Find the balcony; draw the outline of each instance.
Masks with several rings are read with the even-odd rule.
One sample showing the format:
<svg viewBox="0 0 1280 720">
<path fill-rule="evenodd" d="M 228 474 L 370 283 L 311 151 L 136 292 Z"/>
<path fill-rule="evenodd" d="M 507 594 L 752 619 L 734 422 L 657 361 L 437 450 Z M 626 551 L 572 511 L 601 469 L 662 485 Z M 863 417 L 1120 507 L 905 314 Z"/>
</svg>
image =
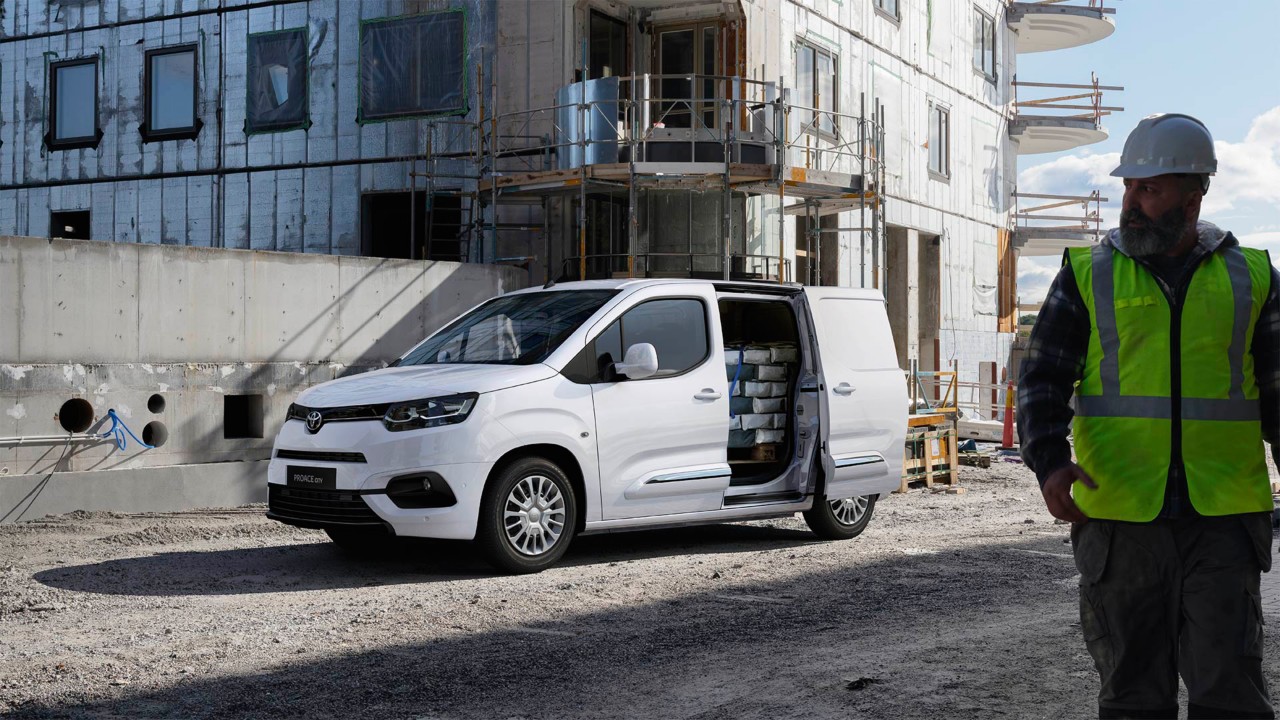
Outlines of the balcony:
<svg viewBox="0 0 1280 720">
<path fill-rule="evenodd" d="M 1015 47 L 1018 53 L 1042 52 L 1076 47 L 1099 41 L 1111 35 L 1116 28 L 1112 16 L 1116 9 L 1105 7 L 1105 0 L 1089 0 L 1087 6 L 1059 4 L 1064 0 L 1041 0 L 1037 2 L 1012 2 L 1006 13 L 1006 22 L 1016 35 Z"/>
<path fill-rule="evenodd" d="M 1017 143 L 1019 155 L 1061 152 L 1105 140 L 1109 135 L 1102 126 L 1102 117 L 1125 108 L 1103 105 L 1103 91 L 1122 91 L 1123 86 L 1103 86 L 1098 83 L 1097 76 L 1093 74 L 1091 84 L 1062 84 L 1013 81 L 1014 99 L 1013 103 L 1014 113 L 1009 126 L 1010 135 Z M 1027 92 L 1019 88 L 1034 88 L 1030 93 L 1038 94 L 1046 89 L 1076 91 L 1086 91 L 1043 98 L 1026 98 Z"/>
<path fill-rule="evenodd" d="M 781 187 L 787 195 L 822 198 L 862 198 L 880 175 L 884 133 L 872 118 L 792 103 L 787 89 L 780 92 L 777 83 L 708 75 L 643 75 L 601 78 L 567 85 L 557 91 L 554 104 L 541 108 L 500 114 L 485 123 L 485 146 L 493 176 L 481 181 L 482 188 L 508 194 L 555 193 L 593 183 L 711 191 L 731 185 L 735 192 L 774 193 Z"/>
<path fill-rule="evenodd" d="M 1086 196 L 1078 196 L 1018 193 L 1013 194 L 1017 206 L 1014 213 L 1015 227 L 1013 234 L 1014 248 L 1024 257 L 1061 255 L 1066 248 L 1086 247 L 1097 243 L 1102 234 L 1100 206 L 1109 199 L 1101 197 L 1097 190 Z M 1023 200 L 1032 200 L 1039 204 L 1023 206 Z"/>
</svg>

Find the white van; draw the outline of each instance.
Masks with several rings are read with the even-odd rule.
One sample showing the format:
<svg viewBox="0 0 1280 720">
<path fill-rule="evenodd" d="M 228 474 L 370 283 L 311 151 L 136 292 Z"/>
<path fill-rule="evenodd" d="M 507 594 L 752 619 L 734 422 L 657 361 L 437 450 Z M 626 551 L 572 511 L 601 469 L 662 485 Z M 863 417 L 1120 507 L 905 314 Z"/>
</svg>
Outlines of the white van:
<svg viewBox="0 0 1280 720">
<path fill-rule="evenodd" d="M 416 346 L 385 369 L 327 382 L 300 393 L 276 440 L 268 472 L 269 517 L 293 525 L 324 529 L 339 546 L 367 549 L 390 535 L 475 540 L 493 565 L 511 572 L 536 572 L 559 560 L 576 534 L 779 517 L 801 512 L 814 532 L 825 538 L 852 538 L 866 527 L 878 497 L 899 486 L 908 404 L 883 300 L 877 291 L 704 280 L 615 280 L 575 282 L 510 293 L 481 304 Z"/>
</svg>

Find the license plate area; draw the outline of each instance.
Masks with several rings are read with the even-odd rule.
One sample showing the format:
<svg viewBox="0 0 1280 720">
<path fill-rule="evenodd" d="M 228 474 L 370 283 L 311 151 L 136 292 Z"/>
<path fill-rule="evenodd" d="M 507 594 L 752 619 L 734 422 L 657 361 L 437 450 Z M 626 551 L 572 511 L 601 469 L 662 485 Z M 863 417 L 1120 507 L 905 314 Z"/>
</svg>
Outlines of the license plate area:
<svg viewBox="0 0 1280 720">
<path fill-rule="evenodd" d="M 336 468 L 311 467 L 288 465 L 286 469 L 287 487 L 330 490 L 336 489 Z"/>
</svg>

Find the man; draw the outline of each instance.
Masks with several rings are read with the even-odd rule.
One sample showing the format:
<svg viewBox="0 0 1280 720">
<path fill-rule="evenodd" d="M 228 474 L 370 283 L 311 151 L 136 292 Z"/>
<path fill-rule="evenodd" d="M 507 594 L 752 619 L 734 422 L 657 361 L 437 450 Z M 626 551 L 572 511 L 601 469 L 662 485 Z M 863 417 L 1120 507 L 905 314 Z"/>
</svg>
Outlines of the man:
<svg viewBox="0 0 1280 720">
<path fill-rule="evenodd" d="M 1231 234 L 1199 219 L 1201 201 L 1217 168 L 1212 138 L 1203 124 L 1187 115 L 1165 114 L 1145 117 L 1128 137 L 1114 175 L 1125 179 L 1120 227 L 1096 247 L 1068 249 L 1035 326 L 1019 384 L 1017 414 L 1023 459 L 1036 472 L 1049 513 L 1072 524 L 1072 543 L 1080 579 L 1081 628 L 1100 676 L 1099 718 L 1176 718 L 1179 674 L 1187 688 L 1189 718 L 1274 718 L 1262 667 L 1260 573 L 1270 570 L 1272 501 L 1263 442 L 1280 455 L 1280 277 L 1265 252 L 1242 248 Z"/>
</svg>

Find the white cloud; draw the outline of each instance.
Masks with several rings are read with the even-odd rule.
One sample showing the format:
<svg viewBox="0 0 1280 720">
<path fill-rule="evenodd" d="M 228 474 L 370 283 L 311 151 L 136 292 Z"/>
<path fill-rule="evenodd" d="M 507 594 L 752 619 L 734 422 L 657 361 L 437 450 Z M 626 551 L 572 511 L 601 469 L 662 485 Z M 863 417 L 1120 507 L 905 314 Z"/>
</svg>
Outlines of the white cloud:
<svg viewBox="0 0 1280 720">
<path fill-rule="evenodd" d="M 1215 146 L 1219 161 L 1219 169 L 1204 203 L 1203 213 L 1207 215 L 1235 208 L 1239 204 L 1259 203 L 1273 206 L 1272 211 L 1280 209 L 1280 105 L 1254 119 L 1244 140 L 1239 143 L 1216 141 Z"/>
<path fill-rule="evenodd" d="M 1085 154 L 1064 156 L 1043 164 L 1028 168 L 1019 173 L 1018 193 L 1085 196 L 1097 189 L 1107 201 L 1100 206 L 1103 228 L 1114 227 L 1118 222 L 1123 192 L 1123 181 L 1109 175 L 1119 162 L 1120 153 Z M 1068 215 L 1082 214 L 1082 208 L 1067 207 L 1047 212 L 1051 214 Z M 1052 202 L 1033 199 L 1023 199 L 1019 201 L 1021 208 L 1031 207 Z"/>
<path fill-rule="evenodd" d="M 1060 257 L 1050 257 L 1020 258 L 1018 264 L 1018 283 L 1017 287 L 1019 303 L 1037 303 L 1042 302 L 1052 281 L 1057 274 L 1061 264 Z"/>
<path fill-rule="evenodd" d="M 1269 251 L 1273 264 L 1280 269 L 1280 231 L 1254 233 L 1238 236 L 1241 245 Z"/>
</svg>

